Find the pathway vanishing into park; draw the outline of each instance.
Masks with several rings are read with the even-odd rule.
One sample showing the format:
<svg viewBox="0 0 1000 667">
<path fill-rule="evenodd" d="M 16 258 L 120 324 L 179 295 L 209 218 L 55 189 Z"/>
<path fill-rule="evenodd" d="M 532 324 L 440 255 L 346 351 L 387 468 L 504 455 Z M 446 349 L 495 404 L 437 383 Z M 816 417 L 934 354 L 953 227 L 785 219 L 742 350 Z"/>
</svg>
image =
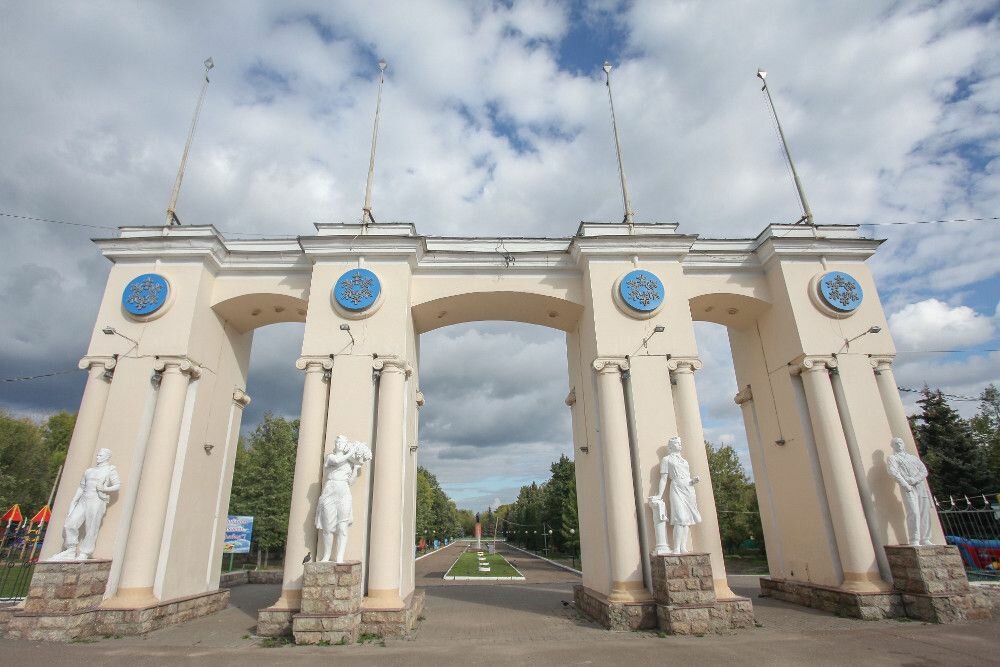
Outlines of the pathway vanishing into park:
<svg viewBox="0 0 1000 667">
<path fill-rule="evenodd" d="M 947 626 L 895 621 L 867 622 L 842 618 L 757 596 L 756 576 L 730 577 L 735 591 L 752 598 L 760 627 L 728 636 L 660 637 L 654 632 L 611 633 L 579 617 L 572 605 L 572 588 L 580 576 L 500 544 L 497 549 L 527 577 L 524 582 L 451 582 L 441 578 L 465 546 L 456 543 L 416 562 L 417 585 L 426 590 L 424 619 L 411 639 L 345 646 L 264 648 L 253 636 L 257 609 L 270 605 L 278 595 L 280 586 L 248 585 L 233 588 L 231 606 L 222 612 L 135 638 L 105 639 L 91 643 L 61 644 L 0 640 L 0 660 L 5 664 L 43 664 L 47 667 L 92 663 L 133 667 L 137 664 L 189 664 L 195 660 L 217 665 L 314 664 L 336 660 L 339 664 L 432 665 L 508 665 L 514 663 L 549 665 L 586 664 L 654 664 L 668 661 L 704 665 L 729 664 L 752 665 L 976 665 L 993 664 L 1000 649 L 1000 620 Z"/>
</svg>

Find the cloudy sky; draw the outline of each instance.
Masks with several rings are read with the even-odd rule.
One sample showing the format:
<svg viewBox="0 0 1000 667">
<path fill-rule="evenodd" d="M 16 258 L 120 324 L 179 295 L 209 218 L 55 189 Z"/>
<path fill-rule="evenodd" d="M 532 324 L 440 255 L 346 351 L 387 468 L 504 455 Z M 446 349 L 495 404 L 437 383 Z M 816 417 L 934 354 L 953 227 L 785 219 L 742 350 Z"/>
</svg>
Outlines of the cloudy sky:
<svg viewBox="0 0 1000 667">
<path fill-rule="evenodd" d="M 755 73 L 764 67 L 817 222 L 866 224 L 865 234 L 888 239 L 872 263 L 900 353 L 896 377 L 903 387 L 938 386 L 955 395 L 975 394 L 1000 375 L 999 342 L 1000 236 L 996 222 L 890 225 L 884 223 L 1000 216 L 1000 19 L 995 2 L 689 2 L 596 0 L 568 2 L 0 2 L 0 379 L 71 370 L 84 353 L 108 267 L 88 238 L 114 235 L 117 225 L 160 225 L 199 88 L 202 59 L 216 60 L 178 210 L 184 223 L 214 225 L 227 234 L 309 235 L 315 221 L 356 221 L 362 206 L 379 56 L 388 60 L 374 197 L 377 220 L 414 222 L 423 235 L 571 236 L 580 220 L 621 220 L 621 205 L 601 62 L 610 59 L 628 181 L 638 221 L 677 221 L 683 232 L 712 237 L 753 237 L 767 224 L 798 219 L 797 203 Z M 548 464 L 570 447 L 564 338 L 540 327 L 486 323 L 441 329 L 422 338 L 422 459 L 461 505 L 477 508 L 512 499 L 521 483 L 547 478 Z M 266 411 L 295 416 L 302 379 L 292 367 L 301 341 L 300 325 L 277 325 L 257 331 L 249 389 L 255 399 L 245 421 L 251 426 Z M 725 330 L 699 324 L 699 346 L 705 365 L 698 378 L 708 438 L 745 448 Z M 0 383 L 0 408 L 30 417 L 78 407 L 83 374 L 71 372 L 47 378 Z M 57 220 L 91 227 L 39 222 L 11 216 Z"/>
</svg>

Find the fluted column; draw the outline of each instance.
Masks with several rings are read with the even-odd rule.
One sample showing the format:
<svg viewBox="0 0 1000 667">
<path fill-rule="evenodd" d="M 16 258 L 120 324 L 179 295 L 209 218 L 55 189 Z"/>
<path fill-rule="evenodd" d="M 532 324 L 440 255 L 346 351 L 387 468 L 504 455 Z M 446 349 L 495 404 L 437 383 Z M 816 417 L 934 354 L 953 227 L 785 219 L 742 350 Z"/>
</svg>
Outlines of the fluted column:
<svg viewBox="0 0 1000 667">
<path fill-rule="evenodd" d="M 683 445 L 683 455 L 689 463 L 691 475 L 701 477 L 701 482 L 696 487 L 696 495 L 702 522 L 691 527 L 693 550 L 709 553 L 713 570 L 714 586 L 718 598 L 731 598 L 736 596 L 728 586 L 715 501 L 695 381 L 694 372 L 702 367 L 702 363 L 696 359 L 671 358 L 667 363 L 676 386 L 673 393 L 676 407 L 678 429 Z"/>
<path fill-rule="evenodd" d="M 400 596 L 401 578 L 401 560 L 404 556 L 400 524 L 403 514 L 403 468 L 405 452 L 404 399 L 406 379 L 412 371 L 406 362 L 398 359 L 379 358 L 374 364 L 375 370 L 380 373 L 378 388 L 377 437 L 373 460 L 372 482 L 373 487 L 368 575 L 367 605 L 382 608 L 402 608 L 403 602 Z M 412 558 L 408 545 L 405 557 Z"/>
<path fill-rule="evenodd" d="M 298 442 L 287 533 L 281 596 L 272 607 L 284 609 L 300 609 L 303 580 L 304 561 L 309 553 L 316 559 L 316 540 L 315 513 L 322 485 L 324 440 L 329 388 L 328 372 L 333 368 L 333 361 L 328 357 L 302 357 L 296 361 L 296 367 L 305 373 Z"/>
<path fill-rule="evenodd" d="M 40 557 L 44 560 L 62 549 L 62 529 L 76 489 L 85 470 L 93 464 L 100 427 L 102 423 L 111 385 L 111 379 L 116 363 L 115 357 L 84 357 L 79 363 L 79 368 L 88 372 L 88 377 L 61 475 L 60 487 L 53 504 L 52 517 Z"/>
<path fill-rule="evenodd" d="M 165 524 L 167 508 L 189 382 L 200 376 L 200 368 L 184 357 L 159 357 L 154 364 L 154 370 L 160 374 L 160 384 L 141 473 L 138 482 L 138 494 L 134 508 L 117 595 L 118 600 L 138 604 L 156 602 L 153 591 L 154 581 Z"/>
<path fill-rule="evenodd" d="M 600 420 L 600 439 L 603 465 L 611 582 L 609 601 L 627 601 L 645 597 L 636 513 L 628 438 L 628 431 L 621 371 L 629 369 L 625 359 L 597 359 L 592 365 L 596 372 Z"/>
<path fill-rule="evenodd" d="M 882 590 L 886 588 L 878 572 L 876 559 L 858 488 L 828 369 L 836 367 L 836 360 L 824 357 L 805 357 L 795 369 L 801 375 L 832 523 L 844 576 L 843 587 L 848 590 L 863 592 Z"/>
</svg>

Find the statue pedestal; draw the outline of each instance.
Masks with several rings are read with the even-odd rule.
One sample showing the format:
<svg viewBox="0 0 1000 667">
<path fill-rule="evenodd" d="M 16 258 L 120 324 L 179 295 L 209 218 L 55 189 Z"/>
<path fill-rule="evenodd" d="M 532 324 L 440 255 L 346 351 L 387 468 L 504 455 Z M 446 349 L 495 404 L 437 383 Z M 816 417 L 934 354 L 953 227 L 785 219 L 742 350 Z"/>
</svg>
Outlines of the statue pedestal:
<svg viewBox="0 0 1000 667">
<path fill-rule="evenodd" d="M 28 594 L 22 606 L 15 607 L 7 624 L 6 637 L 13 639 L 69 641 L 94 635 L 95 613 L 102 601 L 111 565 L 111 560 L 88 560 L 84 561 L 40 561 L 35 566 Z"/>
<path fill-rule="evenodd" d="M 970 588 L 958 548 L 954 546 L 901 546 L 885 546 L 895 590 L 901 595 L 906 616 L 913 619 L 936 623 L 952 623 L 967 620 L 986 620 L 992 617 L 990 600 L 987 596 L 974 593 Z"/>
<path fill-rule="evenodd" d="M 688 553 L 690 554 L 651 555 L 653 590 L 659 629 L 670 634 L 699 635 L 714 633 L 724 633 L 741 628 L 754 627 L 755 623 L 751 601 L 747 598 L 739 597 L 721 600 L 716 598 L 710 555 L 706 553 Z"/>
<path fill-rule="evenodd" d="M 314 562 L 305 564 L 300 612 L 292 617 L 292 633 L 296 644 L 316 644 L 322 641 L 332 643 L 353 643 L 358 640 L 362 617 L 361 613 L 363 594 L 361 561 L 349 561 L 344 563 Z"/>
</svg>

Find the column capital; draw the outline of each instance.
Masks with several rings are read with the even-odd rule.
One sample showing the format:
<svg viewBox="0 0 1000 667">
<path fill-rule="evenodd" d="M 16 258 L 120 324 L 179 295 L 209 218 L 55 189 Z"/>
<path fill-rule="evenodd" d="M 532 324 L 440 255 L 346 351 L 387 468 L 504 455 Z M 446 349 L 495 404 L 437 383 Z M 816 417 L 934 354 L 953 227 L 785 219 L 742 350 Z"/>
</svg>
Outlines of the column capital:
<svg viewBox="0 0 1000 667">
<path fill-rule="evenodd" d="M 389 356 L 385 357 L 378 357 L 373 362 L 373 369 L 378 372 L 383 373 L 401 373 L 408 377 L 412 374 L 412 367 L 404 360 L 398 357 Z"/>
<path fill-rule="evenodd" d="M 305 355 L 296 360 L 295 365 L 298 370 L 319 370 L 328 371 L 333 369 L 333 360 L 328 356 L 319 356 Z"/>
<path fill-rule="evenodd" d="M 89 355 L 80 359 L 77 366 L 82 370 L 88 370 L 96 366 L 100 366 L 107 370 L 113 370 L 117 364 L 117 358 L 113 356 Z"/>
<path fill-rule="evenodd" d="M 418 408 L 425 406 L 425 396 L 421 390 L 417 389 L 416 394 L 416 404 Z"/>
<path fill-rule="evenodd" d="M 234 402 L 242 409 L 247 407 L 251 403 L 251 398 L 243 388 L 235 388 L 232 397 Z"/>
<path fill-rule="evenodd" d="M 895 356 L 893 355 L 872 355 L 870 358 L 870 362 L 876 373 L 887 370 L 891 371 Z"/>
<path fill-rule="evenodd" d="M 186 356 L 173 356 L 166 355 L 162 356 L 158 356 L 154 362 L 153 367 L 156 372 L 163 373 L 169 368 L 176 368 L 179 373 L 187 375 L 192 379 L 197 379 L 201 376 L 202 370 L 201 366 L 194 362 Z"/>
<path fill-rule="evenodd" d="M 678 373 L 692 373 L 703 368 L 703 364 L 699 358 L 695 357 L 670 357 L 667 361 L 667 366 L 669 370 Z"/>
<path fill-rule="evenodd" d="M 734 396 L 734 401 L 736 405 L 741 406 L 753 400 L 753 396 L 750 384 L 748 384 Z"/>
<path fill-rule="evenodd" d="M 801 374 L 807 372 L 825 372 L 837 368 L 837 361 L 835 357 L 829 356 L 807 355 L 801 355 L 790 362 L 789 365 L 793 374 Z"/>
<path fill-rule="evenodd" d="M 630 369 L 628 359 L 624 357 L 598 357 L 592 364 L 595 371 L 599 373 L 608 373 L 626 371 Z"/>
</svg>

